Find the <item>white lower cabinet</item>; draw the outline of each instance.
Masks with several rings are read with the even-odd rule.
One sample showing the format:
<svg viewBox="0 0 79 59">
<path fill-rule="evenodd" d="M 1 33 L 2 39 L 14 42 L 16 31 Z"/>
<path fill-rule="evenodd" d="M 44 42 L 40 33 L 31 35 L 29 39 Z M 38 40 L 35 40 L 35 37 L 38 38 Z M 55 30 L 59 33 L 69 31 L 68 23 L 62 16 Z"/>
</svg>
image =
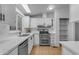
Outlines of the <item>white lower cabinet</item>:
<svg viewBox="0 0 79 59">
<path fill-rule="evenodd" d="M 33 46 L 33 36 L 29 38 L 28 41 L 28 54 L 30 54 L 32 50 Z"/>
<path fill-rule="evenodd" d="M 55 38 L 54 39 L 55 34 L 51 34 L 50 37 L 50 42 L 51 46 L 54 46 L 54 42 Z"/>
<path fill-rule="evenodd" d="M 18 47 L 16 48 L 7 55 L 18 55 Z"/>
<path fill-rule="evenodd" d="M 34 36 L 34 45 L 39 45 L 39 33 L 36 33 Z"/>
</svg>

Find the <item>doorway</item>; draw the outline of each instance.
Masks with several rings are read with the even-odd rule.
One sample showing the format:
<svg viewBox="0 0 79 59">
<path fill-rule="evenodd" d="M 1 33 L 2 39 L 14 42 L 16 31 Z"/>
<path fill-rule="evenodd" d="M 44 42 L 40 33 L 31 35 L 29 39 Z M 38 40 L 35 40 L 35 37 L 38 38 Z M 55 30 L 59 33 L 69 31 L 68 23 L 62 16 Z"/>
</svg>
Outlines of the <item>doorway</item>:
<svg viewBox="0 0 79 59">
<path fill-rule="evenodd" d="M 75 23 L 75 41 L 79 41 L 79 23 Z"/>
<path fill-rule="evenodd" d="M 18 14 L 16 16 L 16 30 L 22 31 L 22 16 Z"/>
</svg>

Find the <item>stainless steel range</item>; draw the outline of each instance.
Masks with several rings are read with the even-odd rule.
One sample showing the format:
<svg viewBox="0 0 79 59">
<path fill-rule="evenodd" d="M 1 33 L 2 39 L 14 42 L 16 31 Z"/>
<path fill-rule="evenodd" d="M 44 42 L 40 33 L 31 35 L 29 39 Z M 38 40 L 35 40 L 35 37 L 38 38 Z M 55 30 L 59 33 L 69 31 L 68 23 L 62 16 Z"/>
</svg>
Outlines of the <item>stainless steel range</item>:
<svg viewBox="0 0 79 59">
<path fill-rule="evenodd" d="M 39 42 L 40 40 L 40 45 L 50 45 L 50 32 L 49 34 L 48 29 L 41 29 L 39 32 L 39 40 L 40 38 Z"/>
</svg>

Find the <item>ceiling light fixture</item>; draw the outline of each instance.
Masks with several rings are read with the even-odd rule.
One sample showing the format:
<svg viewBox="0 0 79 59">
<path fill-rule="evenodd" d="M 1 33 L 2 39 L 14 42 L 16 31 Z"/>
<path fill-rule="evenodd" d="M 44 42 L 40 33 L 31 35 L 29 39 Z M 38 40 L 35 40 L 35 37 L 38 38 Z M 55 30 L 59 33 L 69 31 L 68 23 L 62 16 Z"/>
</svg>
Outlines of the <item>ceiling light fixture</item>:
<svg viewBox="0 0 79 59">
<path fill-rule="evenodd" d="M 20 15 L 24 16 L 24 14 L 17 8 L 16 9 L 16 13 L 17 11 Z"/>
<path fill-rule="evenodd" d="M 27 4 L 22 4 L 23 8 L 25 9 L 27 13 L 31 13 L 31 11 L 28 6 Z"/>
<path fill-rule="evenodd" d="M 54 9 L 54 7 L 55 6 L 52 5 L 48 6 L 49 7 L 46 9 L 50 11 Z"/>
</svg>

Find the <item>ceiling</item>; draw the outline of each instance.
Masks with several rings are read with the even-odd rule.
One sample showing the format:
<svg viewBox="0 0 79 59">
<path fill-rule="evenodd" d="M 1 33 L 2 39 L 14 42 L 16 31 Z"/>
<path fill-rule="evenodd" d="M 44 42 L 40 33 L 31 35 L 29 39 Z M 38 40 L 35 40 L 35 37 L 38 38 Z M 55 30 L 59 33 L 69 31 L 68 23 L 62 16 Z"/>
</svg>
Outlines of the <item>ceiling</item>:
<svg viewBox="0 0 79 59">
<path fill-rule="evenodd" d="M 28 5 L 32 13 L 30 14 L 32 15 L 37 14 L 50 12 L 54 12 L 54 8 L 53 10 L 49 11 L 47 9 L 49 6 L 50 5 L 54 6 L 56 10 L 56 8 L 59 8 L 68 7 L 68 4 L 30 4 Z"/>
<path fill-rule="evenodd" d="M 69 4 L 28 4 L 29 7 L 31 11 L 31 14 L 29 15 L 36 15 L 45 13 L 49 13 L 52 12 L 53 14 L 54 10 L 54 9 L 50 11 L 47 10 L 48 6 L 51 5 L 55 7 L 55 9 L 60 8 L 64 8 L 69 7 Z M 23 5 L 18 5 L 19 9 L 25 14 L 27 15 L 27 13 L 23 7 L 21 6 Z"/>
<path fill-rule="evenodd" d="M 23 8 L 21 4 L 16 4 L 16 6 L 23 14 L 27 14 L 26 10 Z"/>
</svg>

